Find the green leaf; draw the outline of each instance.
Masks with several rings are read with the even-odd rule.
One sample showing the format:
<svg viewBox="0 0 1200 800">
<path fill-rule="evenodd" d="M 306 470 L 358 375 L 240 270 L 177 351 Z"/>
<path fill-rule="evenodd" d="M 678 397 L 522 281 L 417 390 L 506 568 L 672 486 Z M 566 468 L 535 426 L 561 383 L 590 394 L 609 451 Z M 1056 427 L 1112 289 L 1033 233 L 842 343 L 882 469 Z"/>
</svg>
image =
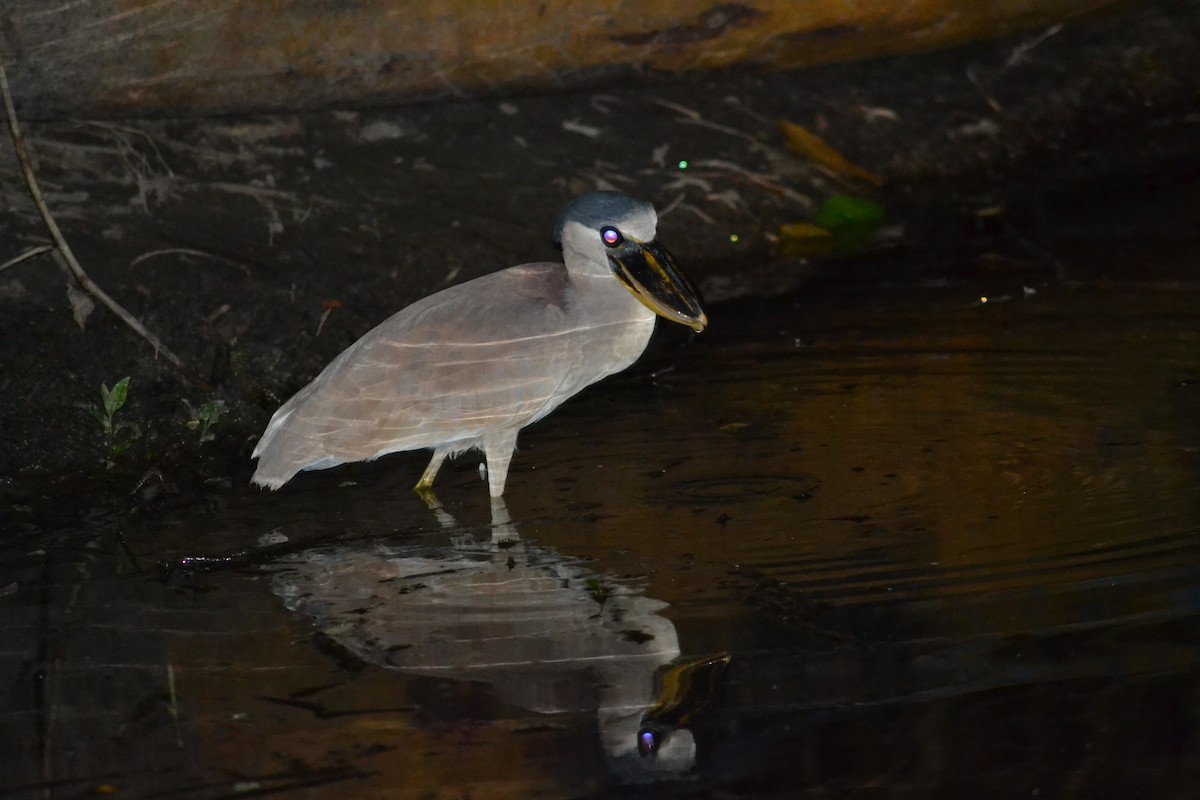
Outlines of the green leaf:
<svg viewBox="0 0 1200 800">
<path fill-rule="evenodd" d="M 200 410 L 200 419 L 206 422 L 210 425 L 217 423 L 225 410 L 224 402 L 221 400 L 207 402 Z"/>
<path fill-rule="evenodd" d="M 111 417 L 122 408 L 127 399 L 128 389 L 130 378 L 128 376 L 118 381 L 112 388 L 111 391 L 103 384 L 101 384 L 101 393 L 106 413 Z"/>
<path fill-rule="evenodd" d="M 885 217 L 884 210 L 879 204 L 865 199 L 838 195 L 829 198 L 814 214 L 812 222 L 821 227 L 835 232 L 840 229 L 855 228 L 865 226 L 876 227 L 883 223 Z"/>
<path fill-rule="evenodd" d="M 111 420 L 100 407 L 93 405 L 83 406 L 97 421 L 101 426 L 107 430 L 111 425 Z"/>
</svg>

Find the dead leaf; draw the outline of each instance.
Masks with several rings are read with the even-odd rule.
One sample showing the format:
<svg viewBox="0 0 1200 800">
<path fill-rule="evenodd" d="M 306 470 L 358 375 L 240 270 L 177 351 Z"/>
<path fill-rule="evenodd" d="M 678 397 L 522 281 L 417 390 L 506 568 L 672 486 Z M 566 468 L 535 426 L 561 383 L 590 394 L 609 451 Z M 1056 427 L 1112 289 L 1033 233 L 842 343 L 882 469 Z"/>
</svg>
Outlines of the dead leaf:
<svg viewBox="0 0 1200 800">
<path fill-rule="evenodd" d="M 324 325 L 332 312 L 341 308 L 343 304 L 338 300 L 326 300 L 322 302 L 323 312 L 316 330 L 315 336 L 319 337 Z"/>
<path fill-rule="evenodd" d="M 807 222 L 792 222 L 781 225 L 778 232 L 778 249 L 781 256 L 792 258 L 804 258 L 824 256 L 832 252 L 835 242 L 833 232 Z"/>
<path fill-rule="evenodd" d="M 780 225 L 779 233 L 782 239 L 794 241 L 815 240 L 826 240 L 832 238 L 833 233 L 829 230 L 807 222 L 793 222 Z"/>
<path fill-rule="evenodd" d="M 781 119 L 779 124 L 792 151 L 834 174 L 852 179 L 864 181 L 876 186 L 882 185 L 881 179 L 848 159 L 816 135 L 799 125 Z"/>
<path fill-rule="evenodd" d="M 86 320 L 95 308 L 95 304 L 87 294 L 79 290 L 72 284 L 67 284 L 67 296 L 73 312 L 74 319 L 81 330 L 85 327 Z"/>
</svg>

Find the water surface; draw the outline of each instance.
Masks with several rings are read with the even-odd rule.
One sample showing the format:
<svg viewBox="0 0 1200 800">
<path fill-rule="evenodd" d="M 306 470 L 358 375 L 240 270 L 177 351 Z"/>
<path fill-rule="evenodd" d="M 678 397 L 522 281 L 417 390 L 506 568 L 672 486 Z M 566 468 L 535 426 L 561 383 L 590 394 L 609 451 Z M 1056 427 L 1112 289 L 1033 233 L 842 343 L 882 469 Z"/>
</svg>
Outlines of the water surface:
<svg viewBox="0 0 1200 800">
<path fill-rule="evenodd" d="M 523 435 L 497 527 L 474 456 L 463 456 L 439 476 L 440 515 L 409 492 L 426 460 L 418 453 L 301 477 L 275 495 L 235 484 L 173 514 L 112 515 L 2 551 L 12 584 L 1 599 L 5 748 L 6 797 L 69 796 L 111 791 L 126 797 L 257 795 L 387 797 L 773 796 L 1188 797 L 1200 771 L 1200 283 L 1142 278 L 1085 285 L 992 279 L 894 283 L 881 278 L 824 281 L 791 298 L 716 305 L 704 335 L 666 329 L 639 366 L 580 395 Z M 658 752 L 641 755 L 638 734 L 650 728 Z"/>
</svg>

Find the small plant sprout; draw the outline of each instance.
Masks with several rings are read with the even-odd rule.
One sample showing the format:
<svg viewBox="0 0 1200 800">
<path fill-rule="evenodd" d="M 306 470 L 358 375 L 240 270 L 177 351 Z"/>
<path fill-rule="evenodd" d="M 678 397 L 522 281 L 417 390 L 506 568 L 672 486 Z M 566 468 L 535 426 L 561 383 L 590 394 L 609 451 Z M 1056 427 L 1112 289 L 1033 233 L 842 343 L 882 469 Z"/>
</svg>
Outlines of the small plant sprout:
<svg viewBox="0 0 1200 800">
<path fill-rule="evenodd" d="M 105 463 L 110 468 L 114 467 L 116 457 L 129 448 L 141 435 L 139 427 L 134 423 L 126 421 L 117 422 L 113 419 L 127 401 L 130 378 L 128 376 L 115 383 L 111 389 L 102 383 L 100 387 L 101 404 L 85 406 L 100 424 L 107 452 Z"/>
<path fill-rule="evenodd" d="M 189 429 L 198 431 L 200 443 L 212 441 L 215 437 L 211 430 L 217 423 L 227 409 L 223 400 L 217 399 L 206 403 L 197 409 L 185 400 L 191 418 L 186 424 Z"/>
<path fill-rule="evenodd" d="M 100 387 L 102 403 L 100 407 L 92 406 L 93 414 L 101 424 L 106 435 L 113 435 L 113 417 L 124 405 L 127 399 L 130 378 L 128 376 L 115 383 L 111 390 L 103 382 Z"/>
</svg>

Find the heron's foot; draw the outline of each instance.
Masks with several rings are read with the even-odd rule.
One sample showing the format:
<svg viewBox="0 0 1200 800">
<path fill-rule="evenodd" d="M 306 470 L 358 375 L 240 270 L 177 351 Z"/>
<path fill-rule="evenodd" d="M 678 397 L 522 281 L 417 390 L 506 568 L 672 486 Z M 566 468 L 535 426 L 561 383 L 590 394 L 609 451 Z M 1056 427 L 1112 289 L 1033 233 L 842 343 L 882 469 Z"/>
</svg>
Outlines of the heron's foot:
<svg viewBox="0 0 1200 800">
<path fill-rule="evenodd" d="M 423 479 L 413 487 L 413 491 L 417 494 L 430 510 L 440 510 L 442 506 L 433 489 L 431 483 L 426 483 Z"/>
<path fill-rule="evenodd" d="M 440 450 L 435 450 L 429 463 L 417 483 L 414 489 L 418 494 L 423 496 L 427 493 L 432 496 L 432 487 L 435 479 L 447 455 L 446 451 Z M 432 499 L 436 503 L 436 496 Z"/>
</svg>

